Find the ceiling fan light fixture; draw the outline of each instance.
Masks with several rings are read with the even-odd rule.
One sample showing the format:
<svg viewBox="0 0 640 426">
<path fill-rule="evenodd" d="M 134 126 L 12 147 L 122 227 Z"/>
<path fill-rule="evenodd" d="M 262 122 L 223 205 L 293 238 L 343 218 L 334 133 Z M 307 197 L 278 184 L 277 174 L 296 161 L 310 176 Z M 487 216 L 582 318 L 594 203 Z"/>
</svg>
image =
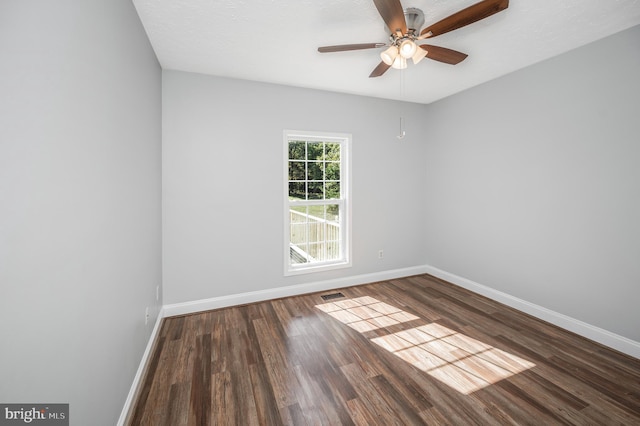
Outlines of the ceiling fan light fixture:
<svg viewBox="0 0 640 426">
<path fill-rule="evenodd" d="M 380 54 L 381 58 L 384 63 L 388 65 L 392 65 L 399 54 L 398 49 L 394 44 Z"/>
<path fill-rule="evenodd" d="M 394 60 L 391 66 L 392 68 L 397 69 L 406 69 L 407 67 L 407 63 L 406 58 L 405 58 L 401 56 L 397 56 Z"/>
<path fill-rule="evenodd" d="M 412 58 L 414 64 L 418 64 L 421 60 L 425 58 L 428 53 L 428 51 L 422 48 L 418 48 Z"/>
<path fill-rule="evenodd" d="M 404 58 L 406 59 L 411 58 L 413 57 L 417 50 L 417 45 L 410 39 L 406 39 L 400 43 L 399 50 L 400 55 Z"/>
</svg>

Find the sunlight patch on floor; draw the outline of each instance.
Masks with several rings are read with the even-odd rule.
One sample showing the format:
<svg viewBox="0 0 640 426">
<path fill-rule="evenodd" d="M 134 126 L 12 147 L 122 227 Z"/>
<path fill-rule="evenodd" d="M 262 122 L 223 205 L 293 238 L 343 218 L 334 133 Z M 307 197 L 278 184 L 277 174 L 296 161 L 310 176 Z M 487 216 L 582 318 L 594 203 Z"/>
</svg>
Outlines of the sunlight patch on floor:
<svg viewBox="0 0 640 426">
<path fill-rule="evenodd" d="M 466 395 L 535 366 L 535 364 L 436 323 L 431 323 L 371 339 L 374 343 L 458 391 Z M 347 299 L 318 305 L 315 307 L 341 322 L 362 333 L 410 321 L 419 320 L 420 318 L 369 296 Z"/>
<path fill-rule="evenodd" d="M 351 299 L 346 299 L 318 305 L 316 307 L 336 319 L 354 329 L 362 333 L 401 323 L 420 319 L 418 316 L 412 315 L 390 305 L 368 296 Z"/>
</svg>

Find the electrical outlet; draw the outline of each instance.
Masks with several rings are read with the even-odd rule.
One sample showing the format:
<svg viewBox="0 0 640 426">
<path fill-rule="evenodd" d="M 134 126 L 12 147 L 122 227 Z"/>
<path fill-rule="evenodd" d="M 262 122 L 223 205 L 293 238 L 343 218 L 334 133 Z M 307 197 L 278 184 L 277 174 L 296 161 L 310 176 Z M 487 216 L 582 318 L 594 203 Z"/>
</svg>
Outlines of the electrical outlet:
<svg viewBox="0 0 640 426">
<path fill-rule="evenodd" d="M 383 258 L 384 254 L 382 249 L 380 250 L 379 250 L 378 254 L 378 258 L 381 259 Z"/>
<path fill-rule="evenodd" d="M 149 309 L 147 306 L 145 309 L 145 325 L 149 324 L 148 323 L 149 317 Z"/>
</svg>

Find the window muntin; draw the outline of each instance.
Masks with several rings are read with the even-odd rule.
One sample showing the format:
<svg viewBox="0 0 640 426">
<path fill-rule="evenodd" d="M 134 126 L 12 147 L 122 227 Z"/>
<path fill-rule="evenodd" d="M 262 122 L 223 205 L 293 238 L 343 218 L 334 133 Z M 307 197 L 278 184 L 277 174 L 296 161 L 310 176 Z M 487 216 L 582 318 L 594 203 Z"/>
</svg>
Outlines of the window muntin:
<svg viewBox="0 0 640 426">
<path fill-rule="evenodd" d="M 348 179 L 347 170 L 350 142 L 350 135 L 285 131 L 286 172 L 285 241 L 285 274 L 289 275 L 339 267 L 350 266 L 349 260 L 348 221 L 350 215 L 348 209 Z"/>
</svg>

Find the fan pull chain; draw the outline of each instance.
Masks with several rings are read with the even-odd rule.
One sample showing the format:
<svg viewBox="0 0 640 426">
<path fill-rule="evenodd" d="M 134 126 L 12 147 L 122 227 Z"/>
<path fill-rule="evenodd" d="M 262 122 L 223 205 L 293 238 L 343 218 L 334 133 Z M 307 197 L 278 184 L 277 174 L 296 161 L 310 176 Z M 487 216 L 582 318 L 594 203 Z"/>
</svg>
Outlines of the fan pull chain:
<svg viewBox="0 0 640 426">
<path fill-rule="evenodd" d="M 396 137 L 400 140 L 404 138 L 406 134 L 406 132 L 404 128 L 404 117 L 401 116 L 400 119 L 400 134 Z"/>
<path fill-rule="evenodd" d="M 406 133 L 404 123 L 404 116 L 403 118 L 402 114 L 404 111 L 404 105 L 401 106 L 400 127 L 400 132 L 397 136 L 398 139 L 401 140 L 405 137 Z M 404 98 L 404 69 L 400 69 L 400 86 L 401 98 L 401 102 L 403 102 Z"/>
</svg>

